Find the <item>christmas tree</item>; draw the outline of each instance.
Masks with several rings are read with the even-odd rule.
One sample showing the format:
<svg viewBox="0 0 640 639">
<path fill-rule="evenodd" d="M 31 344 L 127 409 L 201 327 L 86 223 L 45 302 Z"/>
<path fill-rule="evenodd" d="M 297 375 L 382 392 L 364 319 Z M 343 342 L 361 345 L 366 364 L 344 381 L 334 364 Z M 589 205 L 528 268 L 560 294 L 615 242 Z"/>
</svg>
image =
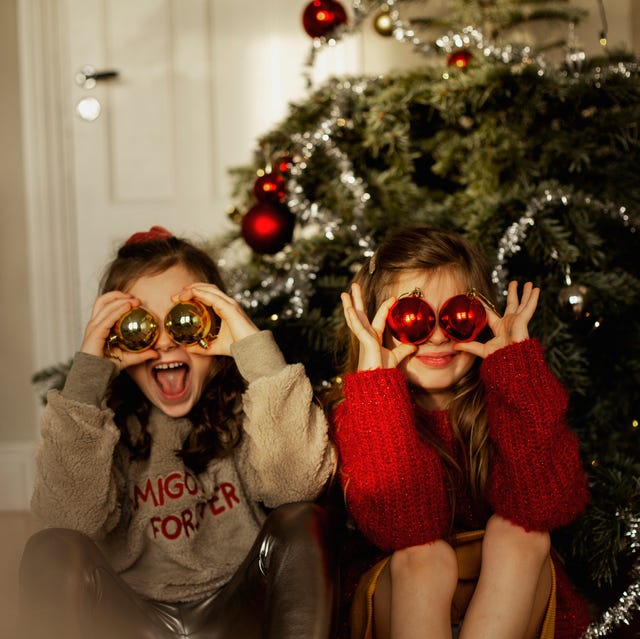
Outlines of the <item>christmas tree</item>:
<svg viewBox="0 0 640 639">
<path fill-rule="evenodd" d="M 302 24 L 312 40 L 308 66 L 325 47 L 332 46 L 372 19 L 379 36 L 393 38 L 423 53 L 424 65 L 378 77 L 340 77 L 309 90 L 308 98 L 290 107 L 287 117 L 259 139 L 253 164 L 232 171 L 235 188 L 234 231 L 211 241 L 233 293 L 265 328 L 273 330 L 290 361 L 302 361 L 319 390 L 335 382 L 334 336 L 341 319 L 339 297 L 362 262 L 389 232 L 414 223 L 458 230 L 479 246 L 493 265 L 493 278 L 499 294 L 505 293 L 508 280 L 534 281 L 543 291 L 530 331 L 545 344 L 549 363 L 571 393 L 570 423 L 580 437 L 594 497 L 587 511 L 570 529 L 558 532 L 554 540 L 576 582 L 598 603 L 599 613 L 584 637 L 617 636 L 636 616 L 640 603 L 638 421 L 640 417 L 640 231 L 640 183 L 636 177 L 640 159 L 640 77 L 635 59 L 621 51 L 589 59 L 572 40 L 572 27 L 584 16 L 565 2 L 502 0 L 453 0 L 446 16 L 437 19 L 416 15 L 416 2 L 354 2 L 347 10 L 335 0 L 315 0 L 306 7 Z M 521 37 L 524 27 L 563 21 L 568 37 L 564 42 L 544 42 L 535 48 Z"/>
</svg>

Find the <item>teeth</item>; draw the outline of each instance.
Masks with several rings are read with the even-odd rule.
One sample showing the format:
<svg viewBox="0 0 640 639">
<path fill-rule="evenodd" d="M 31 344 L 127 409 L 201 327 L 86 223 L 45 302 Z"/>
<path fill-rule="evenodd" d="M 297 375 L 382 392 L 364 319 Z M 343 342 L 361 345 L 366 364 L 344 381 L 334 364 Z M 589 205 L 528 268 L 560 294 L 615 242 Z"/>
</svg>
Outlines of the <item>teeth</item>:
<svg viewBox="0 0 640 639">
<path fill-rule="evenodd" d="M 157 370 L 165 370 L 178 368 L 184 366 L 182 365 L 184 364 L 175 362 L 173 363 L 163 364 L 159 364 L 154 368 Z"/>
</svg>

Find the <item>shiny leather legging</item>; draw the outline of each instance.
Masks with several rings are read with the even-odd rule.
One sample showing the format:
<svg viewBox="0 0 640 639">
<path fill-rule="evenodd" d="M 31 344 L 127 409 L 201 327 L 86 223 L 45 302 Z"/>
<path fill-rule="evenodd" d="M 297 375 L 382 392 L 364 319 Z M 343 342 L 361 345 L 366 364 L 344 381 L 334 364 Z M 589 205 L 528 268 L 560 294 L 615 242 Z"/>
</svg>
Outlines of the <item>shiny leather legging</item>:
<svg viewBox="0 0 640 639">
<path fill-rule="evenodd" d="M 335 561 L 330 522 L 326 511 L 315 504 L 297 503 L 283 506 L 270 513 L 252 548 L 230 582 L 215 595 L 193 603 L 170 604 L 142 599 L 113 571 L 96 545 L 83 534 L 67 529 L 45 529 L 32 536 L 25 547 L 20 569 L 20 583 L 23 637 L 31 639 L 141 639 L 325 639 L 330 637 L 334 614 L 335 586 L 334 571 Z"/>
</svg>

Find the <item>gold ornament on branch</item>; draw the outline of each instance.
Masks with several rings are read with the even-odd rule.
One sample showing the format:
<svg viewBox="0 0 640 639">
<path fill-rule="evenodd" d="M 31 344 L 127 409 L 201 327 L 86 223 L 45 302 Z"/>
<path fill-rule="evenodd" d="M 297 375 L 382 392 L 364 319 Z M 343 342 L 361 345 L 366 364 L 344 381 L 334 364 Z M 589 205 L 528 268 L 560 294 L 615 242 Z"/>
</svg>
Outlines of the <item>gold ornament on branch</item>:
<svg viewBox="0 0 640 639">
<path fill-rule="evenodd" d="M 383 37 L 390 37 L 393 33 L 394 26 L 388 6 L 385 5 L 374 17 L 373 25 L 376 32 Z"/>
</svg>

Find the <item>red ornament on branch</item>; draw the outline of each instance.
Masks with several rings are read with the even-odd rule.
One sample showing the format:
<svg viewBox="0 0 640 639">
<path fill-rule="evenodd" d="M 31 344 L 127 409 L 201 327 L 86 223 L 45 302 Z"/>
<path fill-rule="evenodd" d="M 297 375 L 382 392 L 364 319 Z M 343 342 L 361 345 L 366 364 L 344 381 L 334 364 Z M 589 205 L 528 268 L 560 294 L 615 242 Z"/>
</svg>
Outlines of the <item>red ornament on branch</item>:
<svg viewBox="0 0 640 639">
<path fill-rule="evenodd" d="M 282 155 L 276 162 L 276 167 L 279 172 L 283 174 L 288 174 L 291 169 L 294 163 L 293 158 L 289 155 Z"/>
<path fill-rule="evenodd" d="M 473 57 L 472 53 L 466 49 L 463 49 L 452 52 L 447 58 L 447 65 L 455 67 L 462 70 L 466 69 Z"/>
<path fill-rule="evenodd" d="M 347 15 L 343 6 L 336 0 L 312 0 L 305 8 L 303 13 L 302 20 L 304 29 L 308 35 L 314 38 L 325 36 L 338 26 L 347 22 Z"/>
<path fill-rule="evenodd" d="M 257 178 L 254 184 L 253 191 L 255 196 L 259 202 L 282 203 L 286 196 L 286 186 L 284 177 L 278 172 L 270 172 L 262 175 Z"/>
<path fill-rule="evenodd" d="M 289 210 L 277 205 L 266 202 L 260 202 L 252 207 L 244 216 L 241 223 L 241 229 L 243 240 L 258 254 L 273 254 L 278 252 L 291 240 L 295 221 L 295 217 Z"/>
</svg>

